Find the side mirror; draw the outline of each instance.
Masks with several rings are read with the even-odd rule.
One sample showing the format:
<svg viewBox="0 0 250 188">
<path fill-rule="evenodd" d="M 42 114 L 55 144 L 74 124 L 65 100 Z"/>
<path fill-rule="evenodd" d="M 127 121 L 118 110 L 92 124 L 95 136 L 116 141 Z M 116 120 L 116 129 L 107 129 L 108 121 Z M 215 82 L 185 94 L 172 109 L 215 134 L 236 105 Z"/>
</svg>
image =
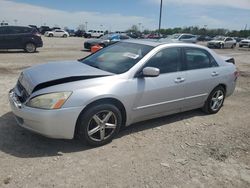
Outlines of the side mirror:
<svg viewBox="0 0 250 188">
<path fill-rule="evenodd" d="M 142 71 L 142 76 L 145 77 L 155 77 L 159 76 L 160 72 L 161 71 L 157 68 L 153 67 L 145 67 Z"/>
</svg>

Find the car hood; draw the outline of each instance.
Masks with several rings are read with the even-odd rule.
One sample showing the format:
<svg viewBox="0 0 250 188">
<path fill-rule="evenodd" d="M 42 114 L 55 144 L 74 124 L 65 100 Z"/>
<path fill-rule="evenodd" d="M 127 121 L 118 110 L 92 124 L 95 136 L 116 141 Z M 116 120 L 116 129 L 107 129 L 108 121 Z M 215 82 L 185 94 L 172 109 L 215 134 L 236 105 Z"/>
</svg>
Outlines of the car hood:
<svg viewBox="0 0 250 188">
<path fill-rule="evenodd" d="M 18 80 L 26 90 L 28 94 L 30 94 L 35 91 L 51 86 L 79 80 L 91 79 L 94 78 L 106 76 L 113 75 L 112 73 L 101 70 L 87 65 L 77 61 L 71 61 L 69 62 L 56 62 L 50 63 L 34 66 L 23 71 L 20 76 Z"/>
<path fill-rule="evenodd" d="M 250 39 L 244 39 L 239 42 L 250 42 Z"/>
</svg>

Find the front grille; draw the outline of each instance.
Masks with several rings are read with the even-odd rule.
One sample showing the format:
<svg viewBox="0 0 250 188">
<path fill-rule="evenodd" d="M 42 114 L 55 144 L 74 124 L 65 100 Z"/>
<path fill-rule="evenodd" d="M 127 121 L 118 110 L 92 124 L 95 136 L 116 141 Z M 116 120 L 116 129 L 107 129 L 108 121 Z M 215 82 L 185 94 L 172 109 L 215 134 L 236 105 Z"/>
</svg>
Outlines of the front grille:
<svg viewBox="0 0 250 188">
<path fill-rule="evenodd" d="M 29 95 L 26 90 L 19 81 L 18 81 L 16 86 L 20 94 L 19 96 L 18 94 L 18 99 L 21 100 L 19 101 L 23 103 L 28 99 Z"/>
</svg>

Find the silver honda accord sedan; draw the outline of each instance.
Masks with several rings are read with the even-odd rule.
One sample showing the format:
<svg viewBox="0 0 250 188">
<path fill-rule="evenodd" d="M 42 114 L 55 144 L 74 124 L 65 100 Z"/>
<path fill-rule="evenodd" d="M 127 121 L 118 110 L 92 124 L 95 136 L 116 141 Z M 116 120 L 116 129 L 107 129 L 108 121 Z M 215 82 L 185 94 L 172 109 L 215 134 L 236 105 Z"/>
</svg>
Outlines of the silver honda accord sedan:
<svg viewBox="0 0 250 188">
<path fill-rule="evenodd" d="M 206 47 L 193 44 L 175 43 L 166 43 L 138 40 L 129 40 L 114 44 L 84 58 L 74 62 L 56 62 L 34 66 L 25 70 L 21 73 L 16 85 L 9 93 L 9 99 L 12 110 L 19 125 L 34 132 L 53 138 L 71 139 L 77 136 L 88 145 L 99 146 L 110 142 L 118 132 L 121 126 L 127 126 L 133 123 L 158 117 L 193 109 L 202 108 L 206 113 L 211 114 L 217 113 L 223 105 L 224 99 L 233 93 L 238 75 L 236 67 L 233 63 L 227 62 L 228 58 L 222 57 Z"/>
</svg>

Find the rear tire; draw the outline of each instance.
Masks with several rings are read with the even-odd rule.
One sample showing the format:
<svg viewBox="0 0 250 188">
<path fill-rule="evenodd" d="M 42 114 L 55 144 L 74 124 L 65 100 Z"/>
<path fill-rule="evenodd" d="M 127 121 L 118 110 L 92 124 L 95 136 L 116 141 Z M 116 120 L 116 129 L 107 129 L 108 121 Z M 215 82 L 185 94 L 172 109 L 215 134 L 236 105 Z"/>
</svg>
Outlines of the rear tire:
<svg viewBox="0 0 250 188">
<path fill-rule="evenodd" d="M 49 34 L 49 37 L 53 37 L 53 34 Z"/>
<path fill-rule="evenodd" d="M 115 106 L 111 104 L 99 104 L 94 106 L 93 106 L 83 113 L 79 116 L 77 124 L 77 133 L 81 140 L 88 145 L 98 147 L 96 146 L 101 146 L 106 144 L 112 141 L 112 140 L 116 135 L 118 133 L 122 123 L 122 118 L 120 110 Z"/>
<path fill-rule="evenodd" d="M 203 108 L 202 108 L 205 113 L 210 114 L 214 114 L 218 112 L 221 108 L 223 105 L 225 97 L 225 89 L 221 86 L 219 86 L 215 88 L 210 94 L 207 99 L 207 100 L 204 105 Z"/>
<path fill-rule="evenodd" d="M 65 34 L 64 33 L 63 38 L 67 38 L 67 35 Z"/>
<path fill-rule="evenodd" d="M 24 50 L 29 53 L 34 53 L 36 50 L 36 45 L 33 43 L 28 43 L 25 45 L 25 49 Z"/>
</svg>

